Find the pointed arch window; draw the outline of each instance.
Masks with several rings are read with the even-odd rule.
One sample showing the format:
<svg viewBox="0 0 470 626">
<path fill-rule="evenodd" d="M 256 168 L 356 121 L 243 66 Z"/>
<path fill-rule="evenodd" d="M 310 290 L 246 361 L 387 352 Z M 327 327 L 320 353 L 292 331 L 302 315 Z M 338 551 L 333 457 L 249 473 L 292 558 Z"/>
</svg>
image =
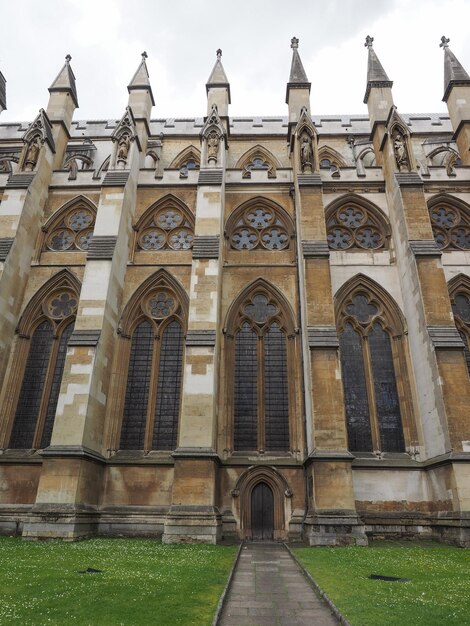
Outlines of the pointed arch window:
<svg viewBox="0 0 470 626">
<path fill-rule="evenodd" d="M 44 448 L 50 444 L 66 356 L 68 342 L 73 331 L 78 303 L 78 293 L 70 286 L 55 289 L 44 298 L 39 294 L 36 301 L 24 315 L 31 321 L 21 321 L 20 326 L 20 335 L 22 343 L 18 356 L 21 361 L 22 356 L 25 361 L 21 385 L 18 390 L 13 422 L 8 445 L 9 448 L 31 449 Z M 29 331 L 26 336 L 24 326 L 29 327 Z"/>
<path fill-rule="evenodd" d="M 43 251 L 87 251 L 93 236 L 96 214 L 96 210 L 92 203 L 85 199 L 78 199 L 69 203 L 50 219 L 43 228 L 44 236 L 42 248 Z"/>
<path fill-rule="evenodd" d="M 242 301 L 232 322 L 233 332 L 228 335 L 233 344 L 230 360 L 229 371 L 233 373 L 233 435 L 233 450 L 238 451 L 261 451 L 286 452 L 290 450 L 290 422 L 292 395 L 289 382 L 289 360 L 292 349 L 293 334 L 292 329 L 288 330 L 285 313 L 279 304 L 266 289 L 260 288 L 253 291 Z"/>
<path fill-rule="evenodd" d="M 327 233 L 327 240 L 330 249 L 335 250 L 363 249 L 368 250 L 379 250 L 387 247 L 390 236 L 390 227 L 378 210 L 352 198 L 336 202 L 326 211 Z"/>
<path fill-rule="evenodd" d="M 137 301 L 131 304 L 131 314 L 126 323 L 129 327 L 128 342 L 128 361 L 123 408 L 123 416 L 118 448 L 124 450 L 172 450 L 176 448 L 180 408 L 183 356 L 184 326 L 183 311 L 180 298 L 170 284 L 160 279 L 156 284 L 142 291 Z"/>
<path fill-rule="evenodd" d="M 236 210 L 227 223 L 227 235 L 231 250 L 252 250 L 256 249 L 267 250 L 284 250 L 290 248 L 293 235 L 293 228 L 290 218 L 280 207 L 276 207 L 273 203 L 267 203 L 261 199 L 252 201 Z"/>
<path fill-rule="evenodd" d="M 464 352 L 468 371 L 470 376 L 470 279 L 465 276 L 461 276 L 451 289 L 451 300 L 455 323 L 464 343 Z"/>
<path fill-rule="evenodd" d="M 434 198 L 429 201 L 429 212 L 434 238 L 439 248 L 446 251 L 455 250 L 470 250 L 470 207 L 463 202 L 448 196 L 443 196 Z"/>
<path fill-rule="evenodd" d="M 142 251 L 175 250 L 181 251 L 191 249 L 194 241 L 194 219 L 187 208 L 179 201 L 169 197 L 167 200 L 161 201 L 149 209 L 134 228 L 137 232 L 136 243 L 136 249 Z"/>
<path fill-rule="evenodd" d="M 403 425 L 403 415 L 406 410 L 401 399 L 399 389 L 403 388 L 403 349 L 402 342 L 403 328 L 397 328 L 397 316 L 389 312 L 377 295 L 363 288 L 359 287 L 342 299 L 339 314 L 340 355 L 341 361 L 349 444 L 350 450 L 354 452 L 405 452 L 405 443 Z"/>
</svg>

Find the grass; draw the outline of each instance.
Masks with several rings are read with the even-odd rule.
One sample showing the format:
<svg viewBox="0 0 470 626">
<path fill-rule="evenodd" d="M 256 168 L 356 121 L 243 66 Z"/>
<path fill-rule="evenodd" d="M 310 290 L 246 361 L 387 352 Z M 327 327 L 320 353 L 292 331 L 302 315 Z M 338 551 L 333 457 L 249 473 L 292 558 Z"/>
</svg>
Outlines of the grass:
<svg viewBox="0 0 470 626">
<path fill-rule="evenodd" d="M 17 538 L 0 538 L 0 625 L 40 626 L 44 625 L 141 626 L 149 624 L 161 626 L 178 624 L 204 626 L 210 625 L 220 596 L 223 590 L 236 554 L 237 546 L 179 545 L 163 545 L 155 540 L 135 539 L 95 539 L 74 543 L 50 542 L 25 542 Z M 79 570 L 90 568 L 101 569 L 101 573 L 78 574 Z"/>
<path fill-rule="evenodd" d="M 410 546 L 391 547 L 385 543 L 374 547 L 326 548 L 298 548 L 293 551 L 305 567 L 353 626 L 433 626 L 470 625 L 470 550 L 442 546 L 438 544 L 424 546 L 414 544 Z M 372 574 L 408 578 L 410 582 L 402 583 L 367 579 Z"/>
</svg>

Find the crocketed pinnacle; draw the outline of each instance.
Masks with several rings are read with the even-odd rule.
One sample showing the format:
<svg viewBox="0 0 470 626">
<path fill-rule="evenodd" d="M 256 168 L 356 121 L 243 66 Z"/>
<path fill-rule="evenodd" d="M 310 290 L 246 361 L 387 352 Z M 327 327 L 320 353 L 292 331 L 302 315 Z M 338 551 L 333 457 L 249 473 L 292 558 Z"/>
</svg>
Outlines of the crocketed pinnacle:
<svg viewBox="0 0 470 626">
<path fill-rule="evenodd" d="M 449 47 L 449 39 L 442 35 L 440 45 L 444 50 L 444 92 L 443 101 L 446 102 L 451 90 L 454 85 L 470 85 L 470 77 Z"/>
<path fill-rule="evenodd" d="M 391 88 L 394 82 L 390 80 L 378 58 L 373 48 L 373 44 L 374 38 L 368 35 L 366 38 L 364 46 L 368 48 L 367 84 L 364 99 L 364 103 L 367 103 L 370 93 L 371 88 L 376 87 L 382 88 L 383 87 L 387 87 Z"/>
<path fill-rule="evenodd" d="M 76 107 L 78 108 L 78 100 L 75 79 L 70 63 L 72 57 L 68 53 L 65 58 L 65 63 L 57 76 L 49 88 L 49 93 L 58 92 L 70 92 Z"/>
<path fill-rule="evenodd" d="M 134 90 L 139 90 L 143 89 L 149 92 L 152 101 L 152 105 L 155 106 L 155 103 L 149 79 L 149 75 L 146 64 L 147 53 L 144 51 L 142 54 L 142 59 L 136 71 L 127 88 L 129 93 Z"/>
</svg>

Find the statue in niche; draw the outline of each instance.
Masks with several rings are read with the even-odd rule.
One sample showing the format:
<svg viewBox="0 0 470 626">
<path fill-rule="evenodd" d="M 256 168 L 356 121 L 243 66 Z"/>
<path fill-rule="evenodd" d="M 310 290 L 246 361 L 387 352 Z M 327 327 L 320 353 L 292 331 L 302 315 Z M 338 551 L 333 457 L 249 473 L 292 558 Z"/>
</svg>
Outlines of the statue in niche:
<svg viewBox="0 0 470 626">
<path fill-rule="evenodd" d="M 399 171 L 410 171 L 410 166 L 404 137 L 397 130 L 393 136 L 393 145 L 396 163 Z"/>
<path fill-rule="evenodd" d="M 37 163 L 39 155 L 40 147 L 40 141 L 38 136 L 35 136 L 30 142 L 27 149 L 24 164 L 24 171 L 33 171 Z"/>
<path fill-rule="evenodd" d="M 123 168 L 127 162 L 130 145 L 130 141 L 128 133 L 124 133 L 119 140 L 117 154 L 117 161 Z"/>
<path fill-rule="evenodd" d="M 301 168 L 302 172 L 312 172 L 312 159 L 313 155 L 312 142 L 311 137 L 306 133 L 304 133 L 301 138 L 300 149 Z"/>
<path fill-rule="evenodd" d="M 217 162 L 219 146 L 220 141 L 219 136 L 215 130 L 212 130 L 208 136 L 207 143 L 208 154 L 208 158 L 209 162 L 212 161 Z"/>
</svg>

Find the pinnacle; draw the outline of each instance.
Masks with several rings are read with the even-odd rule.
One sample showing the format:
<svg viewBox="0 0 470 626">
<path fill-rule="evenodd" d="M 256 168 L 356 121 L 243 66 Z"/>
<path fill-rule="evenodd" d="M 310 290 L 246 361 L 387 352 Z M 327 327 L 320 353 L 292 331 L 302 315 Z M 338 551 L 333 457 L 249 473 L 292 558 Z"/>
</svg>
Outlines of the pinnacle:
<svg viewBox="0 0 470 626">
<path fill-rule="evenodd" d="M 146 60 L 149 56 L 145 50 L 141 55 L 142 59 L 137 69 L 128 86 L 128 92 L 141 89 L 149 91 L 150 97 L 151 97 L 152 105 L 155 106 L 155 103 L 150 83 L 148 69 L 147 70 Z"/>
<path fill-rule="evenodd" d="M 76 106 L 78 109 L 78 100 L 74 73 L 70 65 L 71 57 L 68 53 L 65 58 L 65 63 L 49 89 L 49 93 L 58 92 L 70 92 Z"/>
<path fill-rule="evenodd" d="M 364 46 L 368 48 L 367 88 L 364 98 L 364 103 L 367 103 L 371 88 L 374 87 L 392 87 L 393 83 L 389 78 L 378 58 L 373 47 L 374 38 L 368 35 L 366 38 Z"/>
<path fill-rule="evenodd" d="M 221 60 L 222 54 L 222 50 L 219 48 L 216 52 L 216 61 L 213 68 L 208 80 L 206 84 L 207 93 L 211 87 L 226 87 L 228 90 L 228 94 L 229 102 L 230 104 L 230 87 L 229 82 L 227 77 Z"/>
<path fill-rule="evenodd" d="M 444 94 L 443 101 L 447 101 L 449 95 L 451 90 L 454 85 L 470 85 L 470 77 L 457 58 L 449 47 L 449 39 L 444 36 L 441 39 L 440 47 L 442 47 L 444 51 Z"/>
</svg>

